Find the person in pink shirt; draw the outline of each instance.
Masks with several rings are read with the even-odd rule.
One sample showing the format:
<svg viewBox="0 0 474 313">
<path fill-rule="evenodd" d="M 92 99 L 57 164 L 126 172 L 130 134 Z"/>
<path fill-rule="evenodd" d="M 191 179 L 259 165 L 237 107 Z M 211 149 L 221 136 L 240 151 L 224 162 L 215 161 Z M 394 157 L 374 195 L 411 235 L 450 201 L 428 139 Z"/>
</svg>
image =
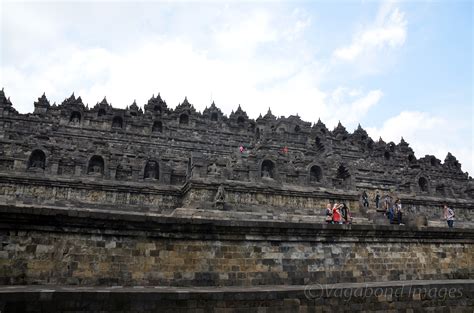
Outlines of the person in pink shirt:
<svg viewBox="0 0 474 313">
<path fill-rule="evenodd" d="M 341 205 L 340 205 L 337 203 L 335 203 L 332 210 L 333 210 L 333 222 L 336 224 L 342 224 L 342 218 L 340 210 Z"/>
</svg>

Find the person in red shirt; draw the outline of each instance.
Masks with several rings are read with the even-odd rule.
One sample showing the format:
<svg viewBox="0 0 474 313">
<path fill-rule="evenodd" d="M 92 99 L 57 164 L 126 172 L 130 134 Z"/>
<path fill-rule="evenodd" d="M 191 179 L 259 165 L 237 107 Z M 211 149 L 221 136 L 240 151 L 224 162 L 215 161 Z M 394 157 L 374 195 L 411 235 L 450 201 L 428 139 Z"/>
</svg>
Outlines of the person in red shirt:
<svg viewBox="0 0 474 313">
<path fill-rule="evenodd" d="M 333 222 L 336 224 L 342 224 L 342 218 L 340 210 L 340 205 L 337 203 L 335 203 L 333 209 Z"/>
</svg>

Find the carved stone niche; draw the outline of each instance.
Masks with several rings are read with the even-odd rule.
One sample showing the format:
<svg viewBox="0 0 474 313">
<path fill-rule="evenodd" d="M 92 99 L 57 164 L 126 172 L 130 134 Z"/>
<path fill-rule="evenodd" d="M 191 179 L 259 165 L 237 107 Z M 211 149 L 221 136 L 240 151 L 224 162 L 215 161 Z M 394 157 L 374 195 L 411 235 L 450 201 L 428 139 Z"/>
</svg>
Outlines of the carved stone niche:
<svg viewBox="0 0 474 313">
<path fill-rule="evenodd" d="M 78 111 L 73 111 L 70 116 L 69 123 L 71 125 L 76 125 L 76 126 L 80 124 L 81 122 L 81 117 L 82 117 L 80 112 Z"/>
<path fill-rule="evenodd" d="M 161 121 L 155 121 L 153 124 L 152 129 L 152 133 L 158 134 L 156 133 L 162 133 L 163 131 L 163 125 Z"/>
<path fill-rule="evenodd" d="M 28 162 L 27 169 L 30 171 L 34 171 L 43 172 L 46 166 L 46 157 L 45 153 L 41 150 L 37 149 L 37 150 L 32 151 Z"/>
<path fill-rule="evenodd" d="M 219 167 L 214 161 L 207 166 L 207 175 L 209 176 L 216 177 L 220 176 L 220 173 L 221 171 Z"/>
<path fill-rule="evenodd" d="M 185 113 L 184 113 L 179 116 L 179 125 L 183 126 L 187 126 L 189 123 L 189 115 Z"/>
<path fill-rule="evenodd" d="M 276 175 L 275 164 L 273 161 L 266 159 L 262 162 L 261 166 L 260 175 L 262 179 L 275 179 Z"/>
<path fill-rule="evenodd" d="M 428 193 L 430 189 L 429 183 L 427 179 L 424 177 L 422 176 L 418 178 L 418 187 L 420 192 L 424 193 Z"/>
<path fill-rule="evenodd" d="M 152 160 L 147 161 L 147 162 L 145 166 L 144 173 L 144 180 L 159 180 L 160 176 L 159 162 Z"/>
<path fill-rule="evenodd" d="M 322 182 L 323 175 L 321 167 L 318 165 L 313 165 L 310 167 L 309 174 L 309 183 L 312 184 L 317 184 Z"/>
<path fill-rule="evenodd" d="M 201 153 L 197 152 L 193 152 L 190 158 L 189 158 L 187 166 L 188 166 L 187 171 L 187 179 L 202 177 L 206 177 L 209 173 L 208 169 L 211 164 L 211 162 L 207 161 L 205 157 Z M 212 168 L 212 170 L 216 170 L 218 169 Z M 217 167 L 217 164 L 214 165 Z"/>
<path fill-rule="evenodd" d="M 335 178 L 333 180 L 333 184 L 335 188 L 342 189 L 349 189 L 351 186 L 352 179 L 351 178 L 351 174 L 347 166 L 346 165 L 341 163 L 339 165 L 337 169 Z"/>
<path fill-rule="evenodd" d="M 101 156 L 95 155 L 94 154 L 89 161 L 87 170 L 87 174 L 93 176 L 103 176 L 104 172 L 104 160 Z"/>
<path fill-rule="evenodd" d="M 115 116 L 112 121 L 112 129 L 122 129 L 123 127 L 123 121 L 122 117 L 118 116 Z"/>
</svg>

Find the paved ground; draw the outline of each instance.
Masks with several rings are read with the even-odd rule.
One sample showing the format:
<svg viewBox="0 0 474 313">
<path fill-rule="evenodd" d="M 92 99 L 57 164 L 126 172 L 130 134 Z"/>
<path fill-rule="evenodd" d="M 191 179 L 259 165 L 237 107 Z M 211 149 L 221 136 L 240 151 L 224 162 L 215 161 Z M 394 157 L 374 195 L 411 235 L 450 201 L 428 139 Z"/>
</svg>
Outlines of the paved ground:
<svg viewBox="0 0 474 313">
<path fill-rule="evenodd" d="M 286 286 L 280 285 L 264 286 L 242 287 L 177 287 L 155 286 L 114 286 L 110 287 L 92 286 L 65 286 L 43 285 L 20 285 L 8 286 L 4 285 L 0 286 L 0 293 L 52 293 L 56 292 L 69 293 L 99 293 L 103 292 L 112 293 L 138 293 L 142 292 L 149 293 L 220 293 L 259 293 L 272 292 L 303 291 L 312 286 L 317 286 L 324 289 L 340 289 L 392 287 L 415 286 L 425 287 L 434 286 L 467 285 L 474 286 L 474 279 L 455 279 L 451 280 L 422 280 L 400 281 L 373 282 L 361 283 L 347 283 L 320 285 L 316 284 Z"/>
</svg>

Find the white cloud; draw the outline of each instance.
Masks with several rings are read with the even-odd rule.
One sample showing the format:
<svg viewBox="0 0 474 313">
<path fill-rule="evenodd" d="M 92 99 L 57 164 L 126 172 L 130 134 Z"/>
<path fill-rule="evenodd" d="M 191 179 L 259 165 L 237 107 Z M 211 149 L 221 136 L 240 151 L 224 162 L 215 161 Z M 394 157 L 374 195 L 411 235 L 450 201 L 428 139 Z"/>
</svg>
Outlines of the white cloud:
<svg viewBox="0 0 474 313">
<path fill-rule="evenodd" d="M 350 94 L 342 101 L 336 101 L 329 91 L 320 90 L 320 82 L 328 70 L 326 66 L 308 57 L 307 49 L 300 49 L 298 38 L 310 24 L 310 19 L 300 10 L 294 10 L 288 17 L 286 11 L 258 9 L 239 12 L 222 10 L 219 14 L 222 24 L 214 23 L 211 29 L 208 46 L 199 46 L 181 35 L 170 40 L 170 36 L 150 35 L 130 49 L 117 51 L 103 47 L 83 47 L 70 43 L 61 43 L 42 56 L 34 55 L 20 63 L 2 66 L 3 83 L 15 106 L 21 112 L 32 111 L 35 98 L 45 92 L 51 102 L 60 103 L 74 91 L 81 96 L 84 102 L 93 105 L 105 96 L 115 107 L 124 107 L 136 99 L 139 105 L 143 105 L 152 95 L 159 92 L 172 108 L 186 97 L 201 111 L 213 100 L 228 114 L 240 104 L 253 119 L 271 107 L 275 115 L 300 115 L 304 120 L 315 121 L 320 118 L 336 123 L 342 110 L 350 110 L 351 116 L 342 122 L 354 123 L 356 119 L 365 115 L 369 108 L 379 100 L 381 91 L 365 92 L 361 90 L 346 89 Z M 277 49 L 269 49 L 269 45 L 278 45 Z M 261 49 L 267 49 L 262 55 Z"/>
<path fill-rule="evenodd" d="M 52 102 L 61 102 L 74 91 L 90 106 L 106 97 L 116 107 L 124 107 L 136 100 L 139 105 L 145 104 L 152 94 L 160 93 L 170 107 L 174 107 L 186 97 L 201 111 L 213 101 L 228 115 L 239 103 L 253 119 L 271 107 L 275 115 L 299 115 L 306 121 L 316 121 L 320 117 L 330 129 L 340 120 L 350 130 L 383 98 L 383 91 L 376 87 L 356 88 L 349 86 L 321 88 L 323 81 L 333 78 L 339 68 L 334 68 L 334 63 L 315 58 L 314 50 L 321 47 L 309 45 L 304 36 L 311 25 L 311 20 L 302 9 L 290 11 L 275 4 L 267 7 L 213 7 L 210 13 L 205 10 L 195 12 L 200 6 L 185 5 L 194 9 L 175 8 L 173 12 L 154 3 L 156 10 L 133 5 L 124 10 L 122 6 L 105 6 L 94 10 L 78 5 L 63 11 L 40 5 L 30 12 L 26 6 L 18 10 L 8 10 L 8 17 L 1 23 L 8 26 L 2 30 L 2 51 L 8 51 L 8 57 L 2 57 L 0 68 L 0 81 L 17 109 L 22 112 L 32 112 L 34 100 L 44 92 Z M 399 116 L 389 119 L 380 129 L 374 128 L 368 130 L 375 139 L 381 135 L 384 139 L 398 142 L 401 134 L 410 142 L 417 153 L 434 153 L 443 160 L 449 147 L 458 147 L 451 152 L 466 166 L 470 161 L 472 174 L 472 146 L 467 146 L 457 138 L 466 138 L 458 131 L 451 131 L 451 137 L 441 131 L 451 126 L 446 121 L 426 113 L 402 112 Z M 373 53 L 402 46 L 406 40 L 407 23 L 403 13 L 392 5 L 383 4 L 374 23 L 354 36 L 352 43 L 335 51 L 334 59 L 352 61 L 365 67 L 364 58 L 371 62 Z M 133 19 L 135 15 L 140 16 L 140 21 Z M 343 68 L 344 75 L 352 74 Z M 89 19 L 88 12 L 94 15 Z"/>
<path fill-rule="evenodd" d="M 379 90 L 366 91 L 340 87 L 333 91 L 326 92 L 320 89 L 319 80 L 323 70 L 319 68 L 319 64 L 307 65 L 286 58 L 266 60 L 235 60 L 228 62 L 224 59 L 210 57 L 206 52 L 198 51 L 191 45 L 180 40 L 167 41 L 155 39 L 131 51 L 119 54 L 103 49 L 80 49 L 76 47 L 69 47 L 59 50 L 32 64 L 27 64 L 31 71 L 25 72 L 14 66 L 4 68 L 7 90 L 16 108 L 23 112 L 31 111 L 33 100 L 45 92 L 50 101 L 60 103 L 74 91 L 81 96 L 84 102 L 93 105 L 105 96 L 116 107 L 124 107 L 131 104 L 135 98 L 139 105 L 144 105 L 151 95 L 159 92 L 170 107 L 174 107 L 187 96 L 189 101 L 195 105 L 201 111 L 213 101 L 228 115 L 240 103 L 251 117 L 256 118 L 260 113 L 264 114 L 269 106 L 276 115 L 300 115 L 304 120 L 315 121 L 319 118 L 323 119 L 329 127 L 335 126 L 340 119 L 347 126 L 354 126 L 380 99 L 383 93 Z"/>
<path fill-rule="evenodd" d="M 374 24 L 359 32 L 355 35 L 350 45 L 336 49 L 333 54 L 335 58 L 345 61 L 353 61 L 362 56 L 363 55 L 370 55 L 385 48 L 394 48 L 402 46 L 405 42 L 407 34 L 407 22 L 403 13 L 397 8 L 392 9 L 382 5 L 378 15 Z"/>
<path fill-rule="evenodd" d="M 381 137 L 387 142 L 391 141 L 398 143 L 402 136 L 410 145 L 418 158 L 428 155 L 434 155 L 443 162 L 448 152 L 451 152 L 462 164 L 462 169 L 473 175 L 474 171 L 473 148 L 472 142 L 464 142 L 464 134 L 466 130 L 458 121 L 436 116 L 426 112 L 410 111 L 404 111 L 399 114 L 385 121 L 382 127 L 378 128 L 366 128 L 368 133 L 373 139 Z"/>
<path fill-rule="evenodd" d="M 236 23 L 227 23 L 215 27 L 214 38 L 217 44 L 217 47 L 227 52 L 233 52 L 239 54 L 252 55 L 258 45 L 276 41 L 278 38 L 278 31 L 273 27 L 271 14 L 265 10 L 255 10 L 246 18 Z"/>
<path fill-rule="evenodd" d="M 382 90 L 371 90 L 365 94 L 362 90 L 339 87 L 329 95 L 327 101 L 329 105 L 329 116 L 325 116 L 327 123 L 326 123 L 329 128 L 336 126 L 339 121 L 347 128 L 352 128 L 358 124 L 362 118 L 366 115 L 369 110 L 379 102 L 383 95 Z"/>
</svg>

